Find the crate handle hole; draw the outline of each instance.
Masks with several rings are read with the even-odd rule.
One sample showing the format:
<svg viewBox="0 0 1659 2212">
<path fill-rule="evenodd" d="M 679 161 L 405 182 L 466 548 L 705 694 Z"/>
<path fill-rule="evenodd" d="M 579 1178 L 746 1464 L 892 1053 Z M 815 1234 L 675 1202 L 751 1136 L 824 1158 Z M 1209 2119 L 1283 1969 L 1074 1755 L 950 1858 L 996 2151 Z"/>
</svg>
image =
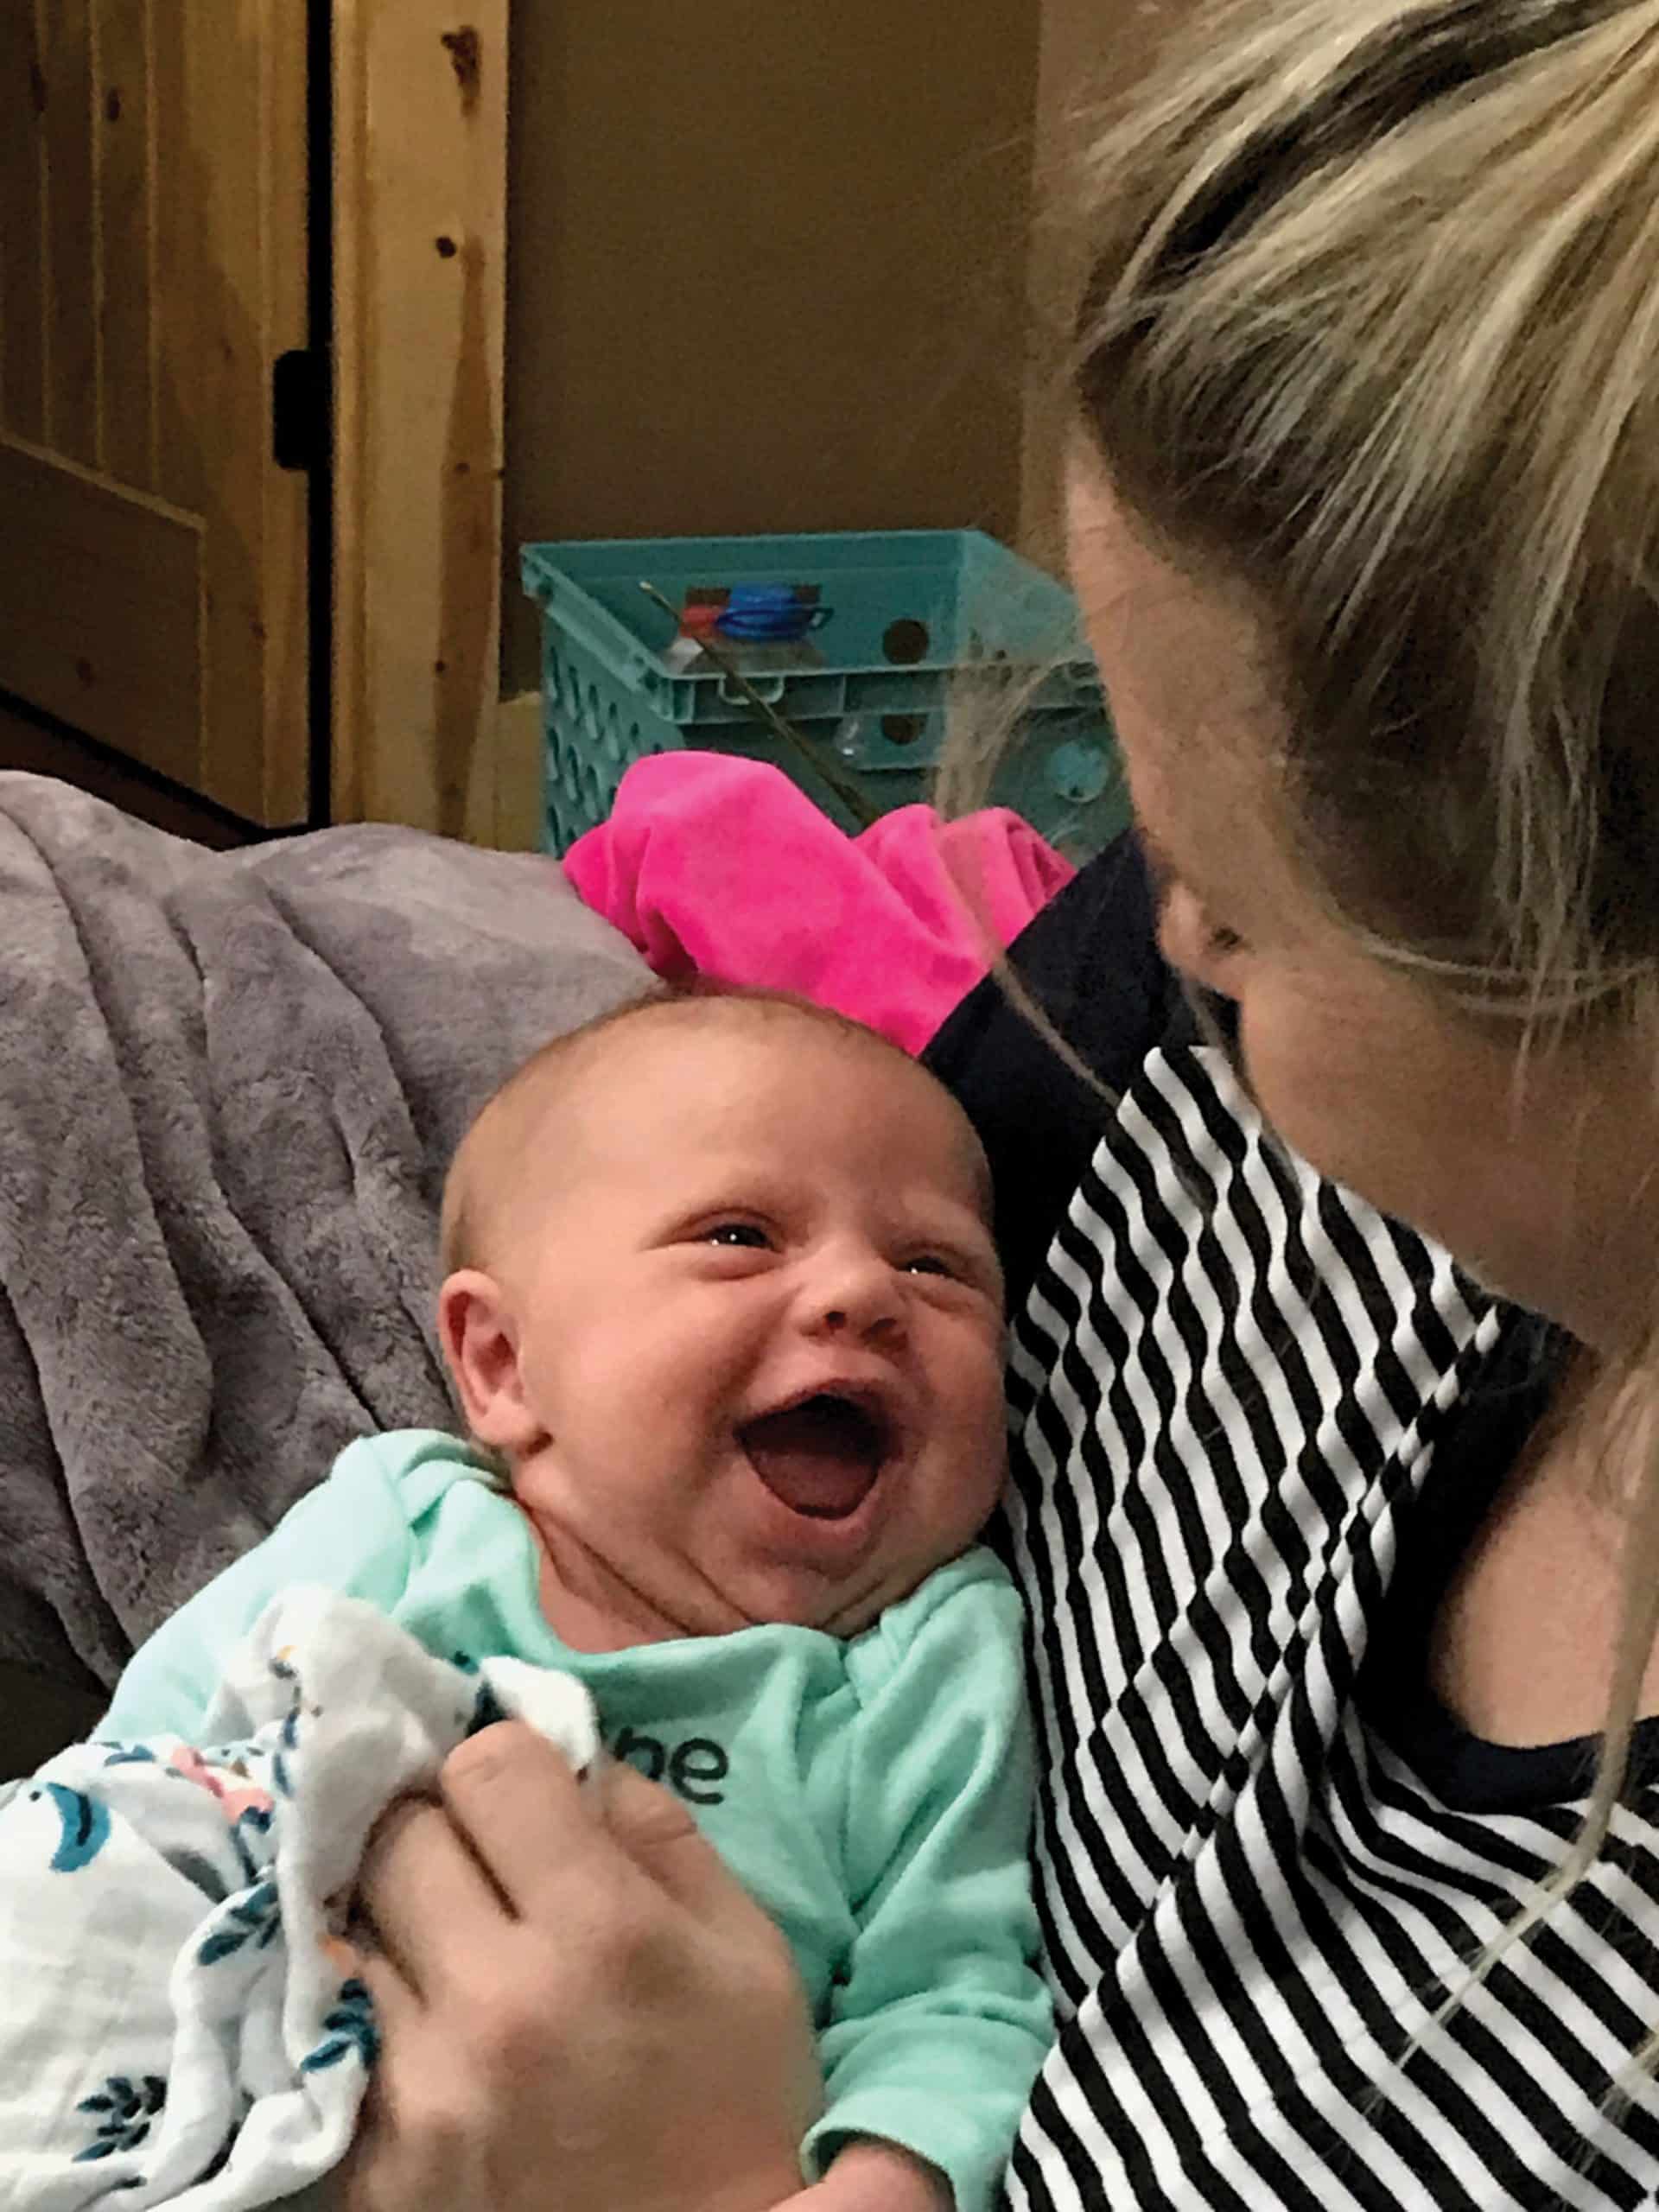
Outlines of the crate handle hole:
<svg viewBox="0 0 1659 2212">
<path fill-rule="evenodd" d="M 912 665 L 925 659 L 931 644 L 931 632 L 926 624 L 916 618 L 902 617 L 889 624 L 883 638 L 883 651 L 887 661 L 897 665 Z"/>
<path fill-rule="evenodd" d="M 883 717 L 880 724 L 881 734 L 890 743 L 898 747 L 905 747 L 915 743 L 923 734 L 926 727 L 926 717 L 920 715 L 892 715 Z"/>
<path fill-rule="evenodd" d="M 748 677 L 745 684 L 740 685 L 728 676 L 722 677 L 718 688 L 718 696 L 724 703 L 748 708 L 752 705 L 749 695 L 767 705 L 775 706 L 784 698 L 786 688 L 785 679 L 781 675 L 761 675 Z"/>
</svg>

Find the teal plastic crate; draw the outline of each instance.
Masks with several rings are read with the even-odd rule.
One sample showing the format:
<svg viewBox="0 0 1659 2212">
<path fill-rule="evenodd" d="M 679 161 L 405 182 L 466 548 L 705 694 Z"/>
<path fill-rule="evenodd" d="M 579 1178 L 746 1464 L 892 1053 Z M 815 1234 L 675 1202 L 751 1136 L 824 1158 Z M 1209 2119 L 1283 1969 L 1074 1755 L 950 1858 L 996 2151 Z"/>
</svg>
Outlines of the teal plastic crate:
<svg viewBox="0 0 1659 2212">
<path fill-rule="evenodd" d="M 705 659 L 690 663 L 674 620 L 641 588 L 648 582 L 677 609 L 693 594 L 745 583 L 787 583 L 815 592 L 821 614 L 810 636 L 791 648 L 718 640 L 757 692 L 834 758 L 878 813 L 929 797 L 955 678 L 984 664 L 1044 671 L 1024 705 L 1021 730 L 992 794 L 1077 860 L 1103 847 L 1128 815 L 1102 690 L 1071 594 L 1045 573 L 983 533 L 962 531 L 549 543 L 522 549 L 524 588 L 542 608 L 547 848 L 558 853 L 607 816 L 621 775 L 639 758 L 691 747 L 773 761 L 846 828 L 857 826 L 836 795 L 760 719 L 729 677 Z"/>
</svg>

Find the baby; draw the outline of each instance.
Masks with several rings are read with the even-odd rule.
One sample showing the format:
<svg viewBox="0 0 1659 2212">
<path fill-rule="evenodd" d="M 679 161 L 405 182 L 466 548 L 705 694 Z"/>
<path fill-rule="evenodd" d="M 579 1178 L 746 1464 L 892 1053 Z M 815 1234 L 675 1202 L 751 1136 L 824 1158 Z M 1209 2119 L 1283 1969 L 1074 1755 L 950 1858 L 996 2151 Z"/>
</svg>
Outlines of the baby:
<svg viewBox="0 0 1659 2212">
<path fill-rule="evenodd" d="M 435 1653 L 468 1663 L 502 1654 L 576 1676 L 592 1694 L 609 1748 L 677 1793 L 790 1939 L 820 2031 L 826 2110 L 803 2145 L 804 2212 L 932 2212 L 990 2203 L 1051 2031 L 1026 1867 L 1032 1784 L 1016 1594 L 977 1536 L 1004 1475 L 1001 1279 L 991 1236 L 989 1175 L 972 1128 L 946 1090 L 901 1052 L 855 1024 L 791 1000 L 739 996 L 649 1001 L 592 1024 L 540 1052 L 485 1106 L 455 1158 L 443 1205 L 440 1334 L 474 1443 L 421 1431 L 355 1444 L 267 1541 L 201 1592 L 133 1659 L 99 1736 L 202 1738 L 203 1719 L 226 1656 L 277 1592 L 318 1580 L 370 1601 Z"/>
</svg>

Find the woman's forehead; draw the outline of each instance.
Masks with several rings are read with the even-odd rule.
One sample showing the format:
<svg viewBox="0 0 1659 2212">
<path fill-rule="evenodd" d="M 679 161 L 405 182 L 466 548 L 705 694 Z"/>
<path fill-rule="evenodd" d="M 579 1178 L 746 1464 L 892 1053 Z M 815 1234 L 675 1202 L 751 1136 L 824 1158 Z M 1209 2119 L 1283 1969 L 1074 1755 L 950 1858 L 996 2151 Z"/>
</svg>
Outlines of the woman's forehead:
<svg viewBox="0 0 1659 2212">
<path fill-rule="evenodd" d="M 1103 469 L 1078 463 L 1068 478 L 1067 534 L 1073 581 L 1093 637 L 1108 641 L 1146 682 L 1149 704 L 1176 706 L 1209 719 L 1276 720 L 1281 712 L 1269 599 L 1249 580 L 1221 575 L 1166 544 L 1118 499 Z M 1182 645 L 1179 654 L 1164 649 L 1173 640 Z"/>
<path fill-rule="evenodd" d="M 1180 880 L 1211 904 L 1230 904 L 1243 897 L 1286 899 L 1294 888 L 1290 841 L 1281 824 L 1286 728 L 1266 622 L 1241 593 L 1211 589 L 1158 549 L 1122 511 L 1097 469 L 1072 478 L 1070 541 L 1074 582 L 1105 683 L 1144 847 L 1155 878 Z"/>
</svg>

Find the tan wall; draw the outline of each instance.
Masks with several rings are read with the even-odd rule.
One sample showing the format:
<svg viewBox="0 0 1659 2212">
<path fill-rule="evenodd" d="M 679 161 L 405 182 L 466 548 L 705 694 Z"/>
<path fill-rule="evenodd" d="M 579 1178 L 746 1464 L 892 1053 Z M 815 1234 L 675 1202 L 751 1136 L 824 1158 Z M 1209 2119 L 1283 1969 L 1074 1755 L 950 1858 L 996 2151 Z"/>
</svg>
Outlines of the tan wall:
<svg viewBox="0 0 1659 2212">
<path fill-rule="evenodd" d="M 978 524 L 1012 538 L 1019 524 L 1031 143 L 1039 60 L 1041 0 L 759 0 L 671 8 L 653 0 L 521 0 L 515 8 L 507 392 L 505 689 L 536 682 L 535 622 L 517 587 L 517 547 L 524 538 Z"/>
<path fill-rule="evenodd" d="M 1063 353 L 1065 324 L 1080 274 L 1081 241 L 1066 220 L 1063 194 L 1066 167 L 1089 131 L 1090 110 L 1121 95 L 1146 70 L 1160 34 L 1195 0 L 1042 0 L 1035 138 L 1037 216 L 1030 270 L 1033 342 L 1025 420 L 1020 543 L 1030 556 L 1057 569 L 1062 564 L 1058 491 L 1064 413 L 1056 395 L 1056 363 Z"/>
</svg>

